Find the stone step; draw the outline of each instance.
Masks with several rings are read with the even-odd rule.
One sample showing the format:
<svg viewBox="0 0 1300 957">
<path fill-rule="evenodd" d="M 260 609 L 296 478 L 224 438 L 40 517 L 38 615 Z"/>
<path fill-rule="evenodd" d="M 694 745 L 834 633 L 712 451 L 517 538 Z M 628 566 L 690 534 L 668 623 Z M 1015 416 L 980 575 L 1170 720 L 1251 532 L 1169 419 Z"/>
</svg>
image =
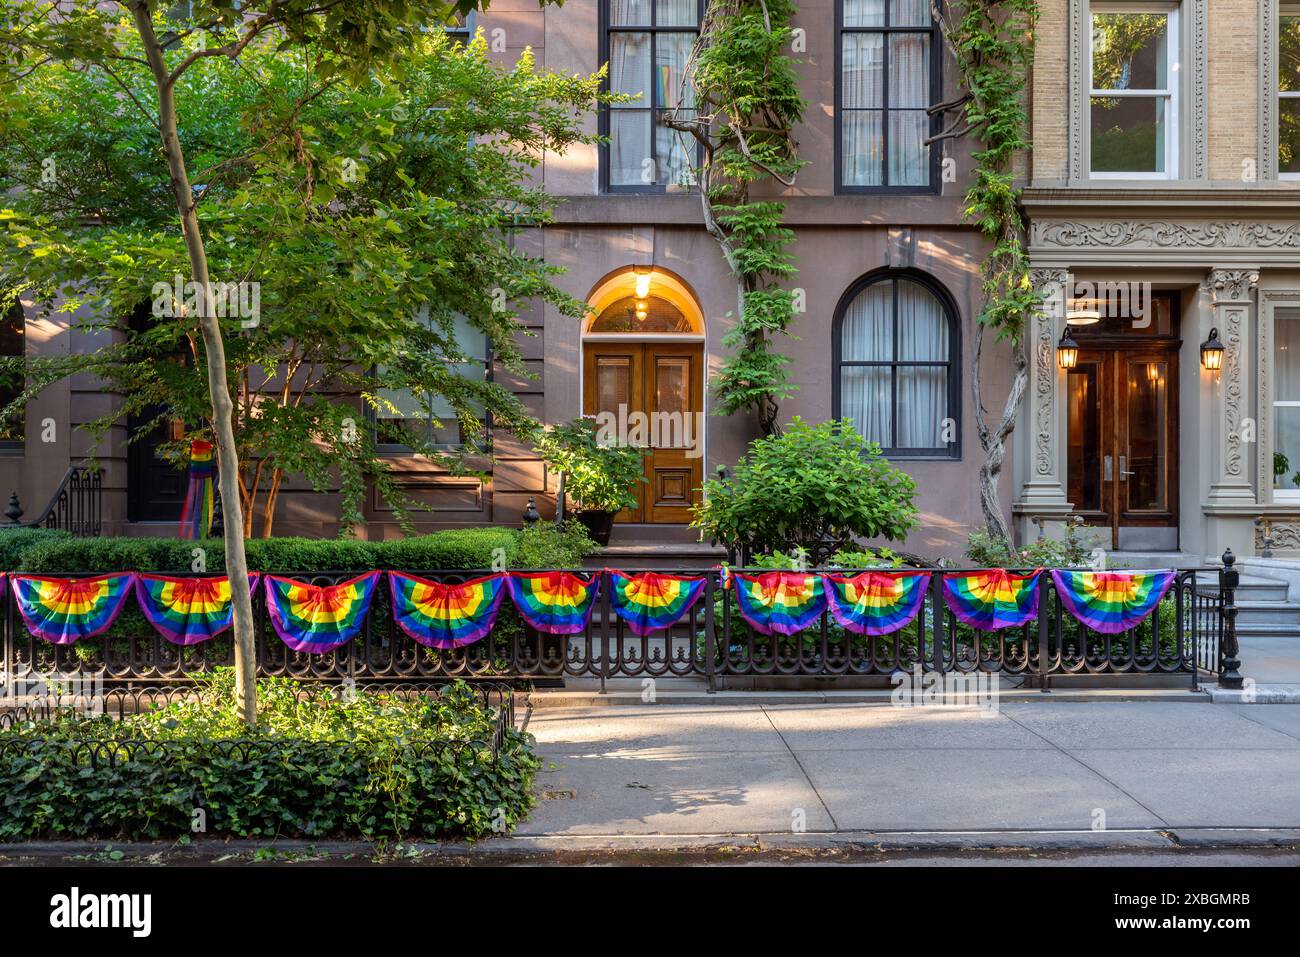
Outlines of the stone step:
<svg viewBox="0 0 1300 957">
<path fill-rule="evenodd" d="M 725 549 L 698 542 L 646 542 L 634 544 L 620 544 L 613 542 L 608 546 L 599 548 L 584 560 L 584 568 L 612 567 L 621 569 L 688 570 L 708 569 L 726 560 Z"/>
<path fill-rule="evenodd" d="M 1273 602 L 1239 601 L 1237 605 L 1238 611 L 1238 627 L 1262 625 L 1290 626 L 1300 635 L 1300 605 L 1288 602 Z"/>
</svg>

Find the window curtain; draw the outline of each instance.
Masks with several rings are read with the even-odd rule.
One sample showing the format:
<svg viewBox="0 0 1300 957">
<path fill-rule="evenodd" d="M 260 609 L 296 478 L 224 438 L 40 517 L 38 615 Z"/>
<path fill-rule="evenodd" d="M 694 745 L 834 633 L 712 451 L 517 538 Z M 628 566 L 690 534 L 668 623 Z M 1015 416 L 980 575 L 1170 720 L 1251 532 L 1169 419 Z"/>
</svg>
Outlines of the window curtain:
<svg viewBox="0 0 1300 957">
<path fill-rule="evenodd" d="M 650 35 L 646 33 L 623 32 L 610 34 L 610 89 L 616 93 L 640 94 L 640 99 L 620 107 L 616 105 L 610 110 L 610 182 L 616 185 L 645 185 L 642 177 L 646 161 L 653 156 L 651 145 L 651 91 L 649 87 L 651 46 Z"/>
<path fill-rule="evenodd" d="M 889 77 L 889 185 L 925 185 L 929 182 L 928 167 L 929 147 L 923 143 L 928 135 L 929 120 L 925 111 L 929 106 L 929 37 L 921 34 L 898 34 L 890 36 Z"/>
<path fill-rule="evenodd" d="M 842 328 L 842 359 L 846 361 L 891 362 L 894 354 L 892 304 L 892 282 L 884 281 L 869 285 L 853 299 L 845 313 Z M 852 419 L 861 434 L 868 440 L 885 447 L 892 447 L 892 423 L 893 415 L 891 370 L 889 366 L 846 366 L 841 366 L 841 417 Z"/>
<path fill-rule="evenodd" d="M 842 325 L 840 396 L 841 417 L 851 418 L 864 437 L 888 449 L 943 449 L 943 423 L 948 414 L 949 328 L 942 305 L 928 289 L 917 283 L 902 279 L 875 282 L 857 295 L 846 310 Z M 887 365 L 859 366 L 852 362 L 879 362 Z M 936 363 L 932 365 L 894 365 L 900 363 Z"/>
<path fill-rule="evenodd" d="M 682 82 L 690 52 L 696 37 L 688 33 L 661 33 L 657 38 L 655 46 L 657 102 L 666 111 L 680 105 L 686 110 L 693 106 L 693 92 L 690 85 Z M 687 134 L 679 134 L 661 122 L 657 116 L 655 133 L 658 181 L 662 184 L 687 185 L 691 180 L 691 154 L 687 151 Z"/>
<path fill-rule="evenodd" d="M 947 370 L 945 366 L 901 366 L 897 371 L 898 432 L 896 441 L 899 448 L 928 449 L 941 448 L 942 422 L 948 416 L 947 399 Z M 897 285 L 898 337 L 898 360 L 911 362 L 930 361 L 946 363 L 949 357 L 948 328 L 940 303 L 929 290 L 914 282 L 900 280 Z"/>
</svg>

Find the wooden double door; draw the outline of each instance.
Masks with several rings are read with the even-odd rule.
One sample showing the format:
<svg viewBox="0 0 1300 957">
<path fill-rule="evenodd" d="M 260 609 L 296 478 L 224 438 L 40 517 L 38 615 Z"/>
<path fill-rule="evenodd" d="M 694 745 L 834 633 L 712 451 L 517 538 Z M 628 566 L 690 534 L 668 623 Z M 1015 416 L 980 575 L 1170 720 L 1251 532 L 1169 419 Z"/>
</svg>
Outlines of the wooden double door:
<svg viewBox="0 0 1300 957">
<path fill-rule="evenodd" d="M 602 420 L 617 423 L 620 440 L 643 449 L 647 482 L 638 486 L 638 506 L 620 512 L 615 521 L 635 523 L 684 524 L 691 520 L 691 507 L 699 501 L 703 469 L 703 343 L 594 341 L 584 344 L 583 412 L 590 417 L 603 413 Z"/>
<path fill-rule="evenodd" d="M 1110 547 L 1160 550 L 1177 548 L 1178 508 L 1178 365 L 1177 342 L 1130 342 L 1113 348 L 1081 348 L 1075 368 L 1067 374 L 1068 431 L 1068 495 L 1076 513 L 1091 525 L 1109 528 Z"/>
</svg>

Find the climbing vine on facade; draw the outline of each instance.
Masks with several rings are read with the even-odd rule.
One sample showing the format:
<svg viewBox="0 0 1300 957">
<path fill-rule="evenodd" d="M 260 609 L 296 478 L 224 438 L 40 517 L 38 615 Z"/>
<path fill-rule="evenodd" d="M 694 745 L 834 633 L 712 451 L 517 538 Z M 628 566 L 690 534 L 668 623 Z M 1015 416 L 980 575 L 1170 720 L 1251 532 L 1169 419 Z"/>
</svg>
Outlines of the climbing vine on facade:
<svg viewBox="0 0 1300 957">
<path fill-rule="evenodd" d="M 1013 160 L 1029 149 L 1028 114 L 1025 93 L 1034 52 L 1034 28 L 1040 11 L 1036 0 L 952 0 L 936 11 L 947 46 L 955 60 L 963 92 L 956 99 L 933 106 L 930 113 L 957 113 L 953 122 L 930 142 L 969 136 L 976 141 L 974 179 L 965 196 L 966 214 L 993 246 L 983 263 L 981 280 L 983 305 L 974 333 L 971 362 L 972 396 L 978 436 L 986 457 L 979 474 L 981 506 L 989 533 L 1009 543 L 1012 535 L 1002 511 L 997 488 L 1007 440 L 1013 430 L 1028 380 L 1024 335 L 1028 319 L 1042 302 L 1031 281 Z M 980 367 L 985 331 L 1011 346 L 1015 372 L 999 421 L 990 425 L 984 405 Z"/>
<path fill-rule="evenodd" d="M 788 358 L 776 351 L 774 339 L 788 333 L 796 304 L 791 290 L 781 287 L 797 273 L 788 249 L 794 233 L 783 224 L 784 202 L 752 198 L 751 189 L 765 181 L 791 187 L 801 165 L 792 131 L 805 109 L 789 50 L 794 6 L 786 0 L 710 0 L 683 76 L 681 96 L 666 122 L 699 157 L 695 175 L 707 231 L 717 242 L 737 285 L 736 323 L 722 341 L 732 352 L 712 381 L 717 414 L 754 413 L 764 434 L 778 433 L 779 401 L 796 389 L 785 374 Z"/>
</svg>

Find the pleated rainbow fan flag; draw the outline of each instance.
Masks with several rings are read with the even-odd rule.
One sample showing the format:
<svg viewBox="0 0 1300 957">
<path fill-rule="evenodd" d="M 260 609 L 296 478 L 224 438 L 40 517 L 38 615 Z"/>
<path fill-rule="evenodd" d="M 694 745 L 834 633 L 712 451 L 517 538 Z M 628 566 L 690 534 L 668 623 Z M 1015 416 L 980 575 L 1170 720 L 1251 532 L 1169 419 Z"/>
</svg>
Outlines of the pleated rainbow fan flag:
<svg viewBox="0 0 1300 957">
<path fill-rule="evenodd" d="M 819 618 L 826 605 L 825 587 L 821 576 L 797 572 L 776 571 L 753 575 L 731 572 L 730 577 L 735 586 L 741 616 L 759 633 L 791 635 L 807 628 Z"/>
<path fill-rule="evenodd" d="M 703 577 L 686 577 L 648 572 L 633 577 L 614 570 L 608 570 L 612 585 L 612 602 L 615 611 L 633 633 L 643 637 L 672 626 L 687 616 L 702 594 L 707 580 Z"/>
<path fill-rule="evenodd" d="M 30 633 L 56 644 L 71 644 L 81 639 L 93 637 L 107 631 L 121 611 L 135 579 L 134 573 L 116 573 L 87 578 L 69 579 L 27 575 L 13 575 L 10 582 L 20 612 Z"/>
<path fill-rule="evenodd" d="M 1035 618 L 1038 608 L 1038 572 L 1028 575 L 1017 575 L 1002 569 L 989 569 L 976 572 L 946 575 L 943 580 L 944 595 L 946 603 L 958 620 L 978 630 L 991 631 L 1017 626 Z"/>
<path fill-rule="evenodd" d="M 496 620 L 505 590 L 504 575 L 491 575 L 460 583 L 440 583 L 393 571 L 388 571 L 394 619 L 404 632 L 419 643 L 433 648 L 448 649 L 464 646 L 480 640 L 490 632 Z"/>
<path fill-rule="evenodd" d="M 1171 570 L 1140 572 L 1105 572 L 1052 570 L 1052 576 L 1060 601 L 1081 624 L 1100 633 L 1113 634 L 1129 630 L 1137 625 L 1151 613 L 1173 583 L 1175 572 Z"/>
<path fill-rule="evenodd" d="M 330 586 L 317 586 L 269 574 L 265 575 L 265 591 L 272 624 L 283 642 L 295 652 L 326 653 L 350 641 L 360 632 L 367 614 L 380 572 L 372 571 L 345 582 Z"/>
<path fill-rule="evenodd" d="M 848 631 L 875 636 L 888 634 L 903 628 L 915 619 L 923 603 L 930 576 L 928 572 L 887 572 L 867 571 L 851 577 L 828 574 L 824 577 L 829 608 L 836 621 Z"/>
<path fill-rule="evenodd" d="M 523 619 L 537 631 L 551 634 L 564 635 L 582 633 L 590 617 L 601 578 L 599 573 L 594 573 L 588 581 L 570 572 L 549 571 L 545 572 L 512 572 L 508 579 L 511 596 Z"/>
<path fill-rule="evenodd" d="M 211 639 L 229 628 L 233 620 L 233 607 L 230 583 L 228 576 L 178 577 L 140 573 L 135 582 L 136 596 L 144 616 L 163 638 L 176 645 L 190 645 Z M 257 573 L 249 573 L 250 593 L 256 589 L 259 577 Z"/>
</svg>

